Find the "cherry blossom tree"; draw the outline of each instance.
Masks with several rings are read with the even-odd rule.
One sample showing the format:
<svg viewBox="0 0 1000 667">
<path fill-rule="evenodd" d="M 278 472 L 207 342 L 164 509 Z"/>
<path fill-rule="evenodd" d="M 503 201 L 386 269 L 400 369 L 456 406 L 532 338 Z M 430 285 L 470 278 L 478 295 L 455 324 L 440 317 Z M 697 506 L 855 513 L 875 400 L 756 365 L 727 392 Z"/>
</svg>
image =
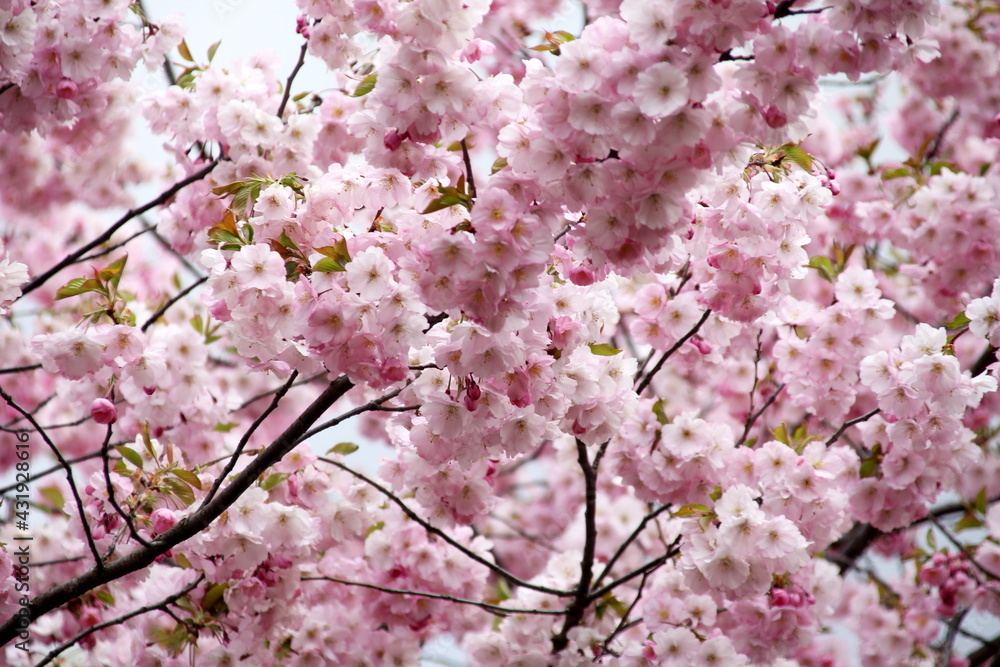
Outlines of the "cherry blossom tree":
<svg viewBox="0 0 1000 667">
<path fill-rule="evenodd" d="M 451 635 L 472 665 L 983 666 L 1000 654 L 1000 364 L 1000 6 L 993 0 L 582 0 L 583 29 L 553 24 L 556 3 L 506 0 L 298 0 L 299 60 L 229 60 L 184 40 L 183 19 L 158 19 L 128 0 L 7 0 L 0 3 L 0 466 L 4 481 L 0 546 L 0 644 L 8 665 L 411 665 L 434 639 Z M 134 154 L 125 140 L 136 118 L 167 147 L 165 163 Z M 324 90 L 304 90 L 295 78 L 308 58 L 329 68 Z M 332 428 L 354 420 L 364 439 L 320 446 Z M 356 451 L 382 442 L 392 453 L 368 470 Z M 172 85 L 152 91 L 142 80 L 165 72 Z"/>
</svg>

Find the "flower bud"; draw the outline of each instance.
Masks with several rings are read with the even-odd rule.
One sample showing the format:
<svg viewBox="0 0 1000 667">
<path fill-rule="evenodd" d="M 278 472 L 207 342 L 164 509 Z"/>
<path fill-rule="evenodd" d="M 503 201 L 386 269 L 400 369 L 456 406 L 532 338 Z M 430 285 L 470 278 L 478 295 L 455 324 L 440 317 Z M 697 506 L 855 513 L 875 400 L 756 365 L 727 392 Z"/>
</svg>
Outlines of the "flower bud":
<svg viewBox="0 0 1000 667">
<path fill-rule="evenodd" d="M 117 410 L 114 404 L 109 400 L 105 398 L 97 398 L 92 403 L 90 410 L 91 415 L 95 422 L 102 424 L 114 424 L 117 420 Z"/>
</svg>

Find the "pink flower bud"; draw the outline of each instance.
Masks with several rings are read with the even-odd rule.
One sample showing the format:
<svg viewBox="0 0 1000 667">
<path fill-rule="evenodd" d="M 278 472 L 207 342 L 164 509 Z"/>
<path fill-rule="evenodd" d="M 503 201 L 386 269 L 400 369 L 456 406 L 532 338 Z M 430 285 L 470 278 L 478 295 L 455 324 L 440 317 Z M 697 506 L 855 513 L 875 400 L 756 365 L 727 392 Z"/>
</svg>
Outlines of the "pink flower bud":
<svg viewBox="0 0 1000 667">
<path fill-rule="evenodd" d="M 176 513 L 172 510 L 165 508 L 160 508 L 153 511 L 150 516 L 153 526 L 152 526 L 154 534 L 162 534 L 174 526 L 178 521 Z"/>
<path fill-rule="evenodd" d="M 73 81 L 67 78 L 63 78 L 55 87 L 55 93 L 58 98 L 63 99 L 70 100 L 75 98 L 79 92 L 77 84 Z"/>
<path fill-rule="evenodd" d="M 595 274 L 593 268 L 588 265 L 580 265 L 572 268 L 569 273 L 569 279 L 574 285 L 581 286 L 587 286 L 593 284 L 595 281 Z"/>
<path fill-rule="evenodd" d="M 114 404 L 109 400 L 105 398 L 97 398 L 92 403 L 90 411 L 92 417 L 98 424 L 114 424 L 117 420 L 117 410 Z"/>
<path fill-rule="evenodd" d="M 764 112 L 764 117 L 765 121 L 769 127 L 776 128 L 784 127 L 789 122 L 786 114 L 774 105 L 770 105 Z"/>
<path fill-rule="evenodd" d="M 390 151 L 396 151 L 401 145 L 404 140 L 409 137 L 407 133 L 400 134 L 397 130 L 393 129 L 388 131 L 384 137 L 383 142 L 386 149 Z"/>
</svg>

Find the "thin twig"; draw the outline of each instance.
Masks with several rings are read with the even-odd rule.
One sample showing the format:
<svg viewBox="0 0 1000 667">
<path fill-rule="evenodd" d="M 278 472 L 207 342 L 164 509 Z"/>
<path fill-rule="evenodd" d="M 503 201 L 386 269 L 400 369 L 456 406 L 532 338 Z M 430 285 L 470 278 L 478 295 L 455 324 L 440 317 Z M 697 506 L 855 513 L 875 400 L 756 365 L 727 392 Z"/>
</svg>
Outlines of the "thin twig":
<svg viewBox="0 0 1000 667">
<path fill-rule="evenodd" d="M 867 413 L 854 419 L 844 422 L 841 426 L 826 442 L 826 446 L 830 446 L 839 439 L 848 428 L 856 424 L 866 421 L 881 411 L 877 408 Z"/>
<path fill-rule="evenodd" d="M 477 195 L 475 181 L 470 156 L 465 138 L 463 138 L 460 143 L 462 150 L 463 157 L 466 173 L 466 181 L 468 185 L 468 193 L 473 200 L 475 200 Z"/>
<path fill-rule="evenodd" d="M 931 162 L 938 154 L 942 146 L 944 137 L 947 132 L 957 120 L 959 116 L 959 110 L 957 106 L 952 112 L 940 128 L 932 140 L 922 161 L 925 163 Z"/>
<path fill-rule="evenodd" d="M 77 644 L 86 637 L 103 629 L 124 623 L 130 619 L 152 611 L 166 611 L 166 607 L 172 604 L 193 590 L 206 578 L 202 573 L 197 579 L 176 593 L 163 599 L 155 604 L 147 605 L 119 617 L 90 626 L 48 653 L 35 667 L 42 667 L 48 664 L 67 649 Z"/>
<path fill-rule="evenodd" d="M 49 437 L 46 431 L 38 424 L 33 415 L 25 410 L 8 394 L 0 387 L 0 395 L 10 407 L 18 412 L 31 423 L 59 462 L 60 466 L 66 473 L 67 480 L 75 500 L 82 525 L 90 550 L 95 560 L 95 567 L 99 570 L 104 569 L 104 563 L 98 552 L 81 498 L 74 479 L 72 468 L 62 454 Z M 0 645 L 6 642 L 0 641 Z"/>
<path fill-rule="evenodd" d="M 345 376 L 341 376 L 330 384 L 278 437 L 247 464 L 226 486 L 221 489 L 211 503 L 205 504 L 151 541 L 149 547 L 140 547 L 99 567 L 96 566 L 66 582 L 53 586 L 22 605 L 20 612 L 0 624 L 0 647 L 18 635 L 23 623 L 31 623 L 40 617 L 105 584 L 148 567 L 160 556 L 203 531 L 239 499 L 265 472 L 286 455 L 298 444 L 300 435 L 314 423 L 338 400 L 355 385 Z"/>
<path fill-rule="evenodd" d="M 276 391 L 270 404 L 254 421 L 243 435 L 221 474 L 216 479 L 201 506 L 207 505 L 213 498 L 225 480 L 233 470 L 240 456 L 253 434 L 273 411 L 276 410 L 281 400 L 291 387 L 298 375 L 298 371 L 293 371 L 288 380 Z"/>
<path fill-rule="evenodd" d="M 62 260 L 46 271 L 32 279 L 21 288 L 22 292 L 20 299 L 41 286 L 51 278 L 65 268 L 75 263 L 88 252 L 108 241 L 118 229 L 134 218 L 149 210 L 167 202 L 183 188 L 204 178 L 219 164 L 219 160 L 213 160 L 203 168 L 175 184 L 147 203 L 135 209 L 131 209 L 93 240 L 68 255 Z"/>
<path fill-rule="evenodd" d="M 649 575 L 646 571 L 642 576 L 636 595 L 634 599 L 621 618 L 619 623 L 615 629 L 601 644 L 606 648 L 614 639 L 618 635 L 625 630 L 629 626 L 628 619 L 634 609 L 642 597 L 643 591 Z"/>
<path fill-rule="evenodd" d="M 699 321 L 670 348 L 664 354 L 659 360 L 652 370 L 643 378 L 636 390 L 636 395 L 641 395 L 652 379 L 659 371 L 667 360 L 689 339 L 695 335 L 711 314 L 712 310 L 708 308 L 703 314 Z"/>
<path fill-rule="evenodd" d="M 291 87 L 294 80 L 299 71 L 302 67 L 307 53 L 308 45 L 307 39 L 303 43 L 296 63 L 286 82 L 282 98 L 277 111 L 277 115 L 280 119 L 283 116 L 285 108 L 289 100 L 291 91 Z"/>
<path fill-rule="evenodd" d="M 168 309 L 181 300 L 202 284 L 208 280 L 207 276 L 203 276 L 187 287 L 170 299 L 147 319 L 140 329 L 144 332 L 157 320 L 165 314 Z"/>
<path fill-rule="evenodd" d="M 736 447 L 741 446 L 746 440 L 750 430 L 756 422 L 769 407 L 774 403 L 781 391 L 785 388 L 786 384 L 781 383 L 756 413 L 751 416 L 749 414 L 745 424 L 745 428 L 740 440 L 736 443 Z"/>
<path fill-rule="evenodd" d="M 10 374 L 31 371 L 43 368 L 41 364 L 35 364 L 33 365 L 27 365 L 23 366 L 6 368 L 0 369 L 0 375 L 6 374 Z"/>
<path fill-rule="evenodd" d="M 341 584 L 366 588 L 392 594 L 422 597 L 441 600 L 479 607 L 497 616 L 503 617 L 509 614 L 564 615 L 566 610 L 551 610 L 508 608 L 488 603 L 459 598 L 448 595 L 390 588 L 366 583 L 350 581 L 330 576 L 302 576 L 302 581 L 319 580 L 328 581 Z"/>
<path fill-rule="evenodd" d="M 485 566 L 509 582 L 518 586 L 561 597 L 573 597 L 575 593 L 532 584 L 521 579 L 469 549 L 443 531 L 422 518 L 393 493 L 378 483 L 364 475 L 339 462 L 320 455 L 319 460 L 334 466 L 348 473 L 376 489 L 397 506 L 411 519 L 418 523 L 427 531 L 439 537 L 473 560 Z"/>
<path fill-rule="evenodd" d="M 102 445 L 102 463 L 103 473 L 109 501 L 116 512 L 124 521 L 128 528 L 130 534 L 134 539 L 145 547 L 149 547 L 149 543 L 139 535 L 132 520 L 132 517 L 124 512 L 118 503 L 115 497 L 115 492 L 110 475 L 110 470 L 109 445 L 113 431 L 113 425 L 108 423 L 106 435 Z"/>
<path fill-rule="evenodd" d="M 638 525 L 629 536 L 618 548 L 607 563 L 594 583 L 595 589 L 602 582 L 625 551 L 638 537 L 643 531 L 649 522 L 664 512 L 669 510 L 671 505 L 668 503 L 646 514 Z"/>
<path fill-rule="evenodd" d="M 586 444 L 577 437 L 576 442 L 578 459 L 585 481 L 585 499 L 584 515 L 585 539 L 581 562 L 580 578 L 575 590 L 575 597 L 567 609 L 565 621 L 561 630 L 552 640 L 552 653 L 557 654 L 568 646 L 568 633 L 582 621 L 586 609 L 590 602 L 589 595 L 592 579 L 597 536 L 596 517 L 597 468 L 589 461 Z"/>
<path fill-rule="evenodd" d="M 672 558 L 679 554 L 681 550 L 677 547 L 682 536 L 678 535 L 675 539 L 666 553 L 661 556 L 656 558 L 635 570 L 622 576 L 605 586 L 594 591 L 590 595 L 590 600 L 595 600 L 599 599 L 619 586 L 635 578 L 658 568 Z"/>
<path fill-rule="evenodd" d="M 352 417 L 378 408 L 384 403 L 397 396 L 413 382 L 412 378 L 402 387 L 396 389 L 378 398 L 372 400 L 322 424 L 311 429 L 301 437 L 300 442 L 305 440 L 323 431 L 333 427 Z"/>
</svg>

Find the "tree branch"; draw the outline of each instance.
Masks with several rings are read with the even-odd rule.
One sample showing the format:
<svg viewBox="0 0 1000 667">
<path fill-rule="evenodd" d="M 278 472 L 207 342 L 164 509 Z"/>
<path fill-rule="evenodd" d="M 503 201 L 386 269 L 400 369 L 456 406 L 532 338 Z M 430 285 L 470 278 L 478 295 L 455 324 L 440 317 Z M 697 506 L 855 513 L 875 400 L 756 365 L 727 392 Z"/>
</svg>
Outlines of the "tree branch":
<svg viewBox="0 0 1000 667">
<path fill-rule="evenodd" d="M 561 597 L 573 597 L 574 593 L 537 585 L 523 581 L 496 564 L 486 559 L 458 542 L 446 533 L 422 518 L 393 493 L 378 483 L 364 475 L 337 461 L 321 456 L 319 460 L 334 466 L 348 473 L 376 489 L 397 506 L 411 519 L 419 524 L 428 532 L 439 537 L 473 560 L 485 566 L 514 585 Z"/>
<path fill-rule="evenodd" d="M 581 563 L 581 572 L 579 581 L 575 589 L 575 597 L 566 611 L 566 617 L 562 628 L 552 641 L 552 653 L 557 654 L 568 646 L 568 633 L 582 621 L 586 609 L 590 602 L 589 595 L 592 578 L 597 536 L 596 523 L 596 503 L 597 469 L 589 461 L 586 444 L 577 438 L 576 443 L 579 464 L 583 473 L 585 484 L 585 540 Z"/>
<path fill-rule="evenodd" d="M 95 568 L 99 571 L 104 568 L 104 564 L 97 549 L 83 505 L 81 498 L 73 477 L 72 468 L 62 454 L 49 437 L 45 430 L 39 425 L 32 414 L 26 411 L 8 394 L 0 387 L 0 395 L 10 407 L 20 413 L 35 428 L 58 461 L 61 467 L 66 473 L 67 480 L 75 500 L 80 520 L 91 552 L 95 560 Z"/>
<path fill-rule="evenodd" d="M 157 557 L 203 531 L 230 506 L 269 468 L 277 462 L 297 445 L 301 437 L 315 421 L 354 385 L 344 375 L 330 384 L 302 413 L 291 425 L 241 471 L 208 503 L 203 505 L 193 514 L 184 518 L 172 528 L 161 534 L 146 547 L 141 547 L 100 568 L 96 567 L 77 577 L 37 596 L 24 607 L 25 613 L 14 617 L 0 625 L 0 647 L 17 636 L 25 616 L 29 622 L 104 584 L 149 566 Z"/>
<path fill-rule="evenodd" d="M 205 575 L 201 574 L 196 580 L 186 586 L 178 592 L 154 604 L 145 606 L 111 620 L 100 623 L 85 629 L 47 654 L 35 667 L 42 667 L 48 664 L 67 649 L 75 645 L 84 638 L 98 631 L 112 626 L 121 624 L 137 616 L 156 610 L 165 611 L 167 607 L 196 588 L 204 580 Z"/>
<path fill-rule="evenodd" d="M 117 230 L 132 219 L 153 208 L 167 202 L 183 188 L 206 177 L 218 164 L 219 160 L 214 160 L 200 170 L 176 183 L 157 197 L 136 209 L 131 209 L 127 212 L 94 240 L 86 244 L 67 256 L 51 268 L 32 279 L 21 288 L 22 292 L 20 299 L 41 286 L 51 278 L 65 268 L 75 263 L 88 252 L 108 241 Z"/>
<path fill-rule="evenodd" d="M 275 393 L 274 397 L 269 405 L 254 421 L 243 435 L 235 450 L 221 474 L 216 479 L 202 503 L 202 507 L 210 502 L 234 468 L 242 452 L 253 434 L 273 411 L 277 409 L 279 403 L 291 387 L 299 372 L 295 370 L 288 379 Z"/>
<path fill-rule="evenodd" d="M 308 45 L 308 39 L 303 43 L 296 63 L 286 82 L 281 101 L 277 111 L 277 115 L 280 119 L 283 116 L 285 108 L 290 98 L 291 87 L 294 80 L 299 71 L 302 67 L 307 53 Z"/>
<path fill-rule="evenodd" d="M 711 314 L 712 310 L 708 309 L 703 314 L 699 321 L 670 348 L 664 354 L 659 360 L 652 370 L 643 378 L 636 390 L 637 395 L 641 395 L 652 379 L 659 371 L 670 356 L 674 353 L 689 339 L 695 335 Z"/>
<path fill-rule="evenodd" d="M 866 421 L 881 411 L 877 408 L 867 413 L 854 419 L 844 422 L 841 426 L 826 442 L 826 446 L 830 446 L 838 440 L 848 428 L 859 423 Z"/>
<path fill-rule="evenodd" d="M 346 585 L 366 588 L 391 594 L 406 595 L 435 599 L 479 607 L 497 616 L 501 617 L 511 614 L 517 613 L 543 615 L 564 615 L 566 610 L 551 610 L 508 608 L 488 603 L 459 598 L 448 595 L 390 588 L 366 583 L 350 581 L 323 575 L 325 576 L 304 576 L 300 578 L 304 581 L 315 580 L 323 580 Z"/>
</svg>

